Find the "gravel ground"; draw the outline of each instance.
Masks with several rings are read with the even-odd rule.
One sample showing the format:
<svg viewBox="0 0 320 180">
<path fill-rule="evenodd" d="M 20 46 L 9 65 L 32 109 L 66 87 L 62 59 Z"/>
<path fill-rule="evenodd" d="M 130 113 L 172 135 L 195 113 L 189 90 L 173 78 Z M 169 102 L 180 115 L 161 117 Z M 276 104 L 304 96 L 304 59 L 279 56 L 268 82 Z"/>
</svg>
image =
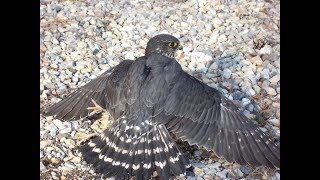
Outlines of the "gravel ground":
<svg viewBox="0 0 320 180">
<path fill-rule="evenodd" d="M 159 0 L 155 1 L 121 0 L 114 1 L 88 0 L 71 1 L 53 0 L 40 0 L 40 105 L 41 109 L 54 103 L 78 87 L 82 86 L 105 71 L 115 66 L 124 59 L 133 59 L 143 55 L 147 40 L 160 33 L 166 33 L 176 36 L 181 42 L 184 49 L 178 52 L 178 59 L 184 70 L 213 87 L 221 91 L 239 107 L 247 117 L 254 119 L 264 131 L 270 134 L 279 144 L 280 134 L 280 24 L 280 0 L 227 0 L 223 1 L 195 0 Z M 95 173 L 86 163 L 82 161 L 76 150 L 81 136 L 95 132 L 99 133 L 106 123 L 101 120 L 93 121 L 87 119 L 69 122 L 65 122 L 40 116 L 40 179 L 100 179 L 100 175 Z M 194 166 L 194 173 L 188 171 L 186 175 L 175 179 L 207 179 L 280 179 L 280 170 L 271 170 L 261 167 L 255 168 L 229 163 L 222 159 L 218 159 L 211 153 L 193 146 L 182 145 L 184 150 L 189 154 Z"/>
</svg>

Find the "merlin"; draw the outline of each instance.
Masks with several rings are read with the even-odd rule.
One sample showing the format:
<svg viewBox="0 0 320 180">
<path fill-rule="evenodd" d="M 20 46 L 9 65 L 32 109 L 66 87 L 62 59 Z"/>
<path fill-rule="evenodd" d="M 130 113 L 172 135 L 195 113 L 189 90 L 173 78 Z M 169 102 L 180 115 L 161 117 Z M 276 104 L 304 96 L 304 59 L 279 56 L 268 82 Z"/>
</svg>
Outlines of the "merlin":
<svg viewBox="0 0 320 180">
<path fill-rule="evenodd" d="M 117 66 L 91 81 L 62 100 L 44 111 L 44 115 L 51 116 L 68 121 L 85 117 L 91 112 L 90 108 L 96 103 L 107 111 L 113 118 L 113 123 L 98 136 L 81 145 L 79 149 L 84 160 L 106 177 L 114 177 L 118 179 L 150 179 L 154 170 L 163 180 L 169 179 L 173 175 L 178 176 L 184 173 L 191 163 L 174 141 L 171 133 L 180 139 L 189 143 L 215 152 L 218 157 L 222 157 L 231 162 L 235 162 L 242 165 L 263 166 L 274 168 L 280 168 L 280 147 L 273 142 L 260 128 L 240 112 L 234 104 L 219 91 L 198 80 L 182 70 L 181 66 L 175 59 L 175 53 L 181 46 L 178 39 L 170 35 L 160 34 L 150 39 L 146 45 L 145 55 L 134 60 L 124 60 Z"/>
</svg>

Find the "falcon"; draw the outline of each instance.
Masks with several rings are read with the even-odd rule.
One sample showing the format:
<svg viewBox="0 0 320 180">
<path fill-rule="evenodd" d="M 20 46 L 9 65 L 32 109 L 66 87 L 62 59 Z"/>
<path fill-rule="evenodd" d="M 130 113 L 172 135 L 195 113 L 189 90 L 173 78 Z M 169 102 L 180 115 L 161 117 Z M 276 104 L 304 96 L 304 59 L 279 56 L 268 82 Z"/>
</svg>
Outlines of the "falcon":
<svg viewBox="0 0 320 180">
<path fill-rule="evenodd" d="M 68 121 L 85 117 L 92 111 L 89 107 L 98 105 L 110 113 L 114 120 L 111 126 L 103 131 L 100 135 L 90 140 L 79 147 L 83 160 L 92 165 L 97 172 L 101 173 L 106 177 L 114 177 L 118 179 L 150 179 L 154 170 L 162 179 L 169 179 L 173 175 L 178 176 L 185 173 L 186 169 L 190 166 L 190 162 L 174 141 L 170 133 L 192 145 L 196 145 L 215 152 L 218 157 L 224 158 L 229 162 L 235 162 L 242 165 L 261 166 L 261 165 L 272 168 L 280 168 L 280 147 L 273 142 L 260 128 L 240 112 L 233 103 L 217 90 L 205 84 L 183 71 L 179 63 L 174 59 L 175 53 L 181 46 L 178 39 L 170 35 L 160 34 L 150 39 L 146 45 L 145 55 L 134 60 L 125 60 L 111 70 L 107 71 L 98 77 L 72 93 L 64 99 L 45 110 L 43 114 Z"/>
</svg>

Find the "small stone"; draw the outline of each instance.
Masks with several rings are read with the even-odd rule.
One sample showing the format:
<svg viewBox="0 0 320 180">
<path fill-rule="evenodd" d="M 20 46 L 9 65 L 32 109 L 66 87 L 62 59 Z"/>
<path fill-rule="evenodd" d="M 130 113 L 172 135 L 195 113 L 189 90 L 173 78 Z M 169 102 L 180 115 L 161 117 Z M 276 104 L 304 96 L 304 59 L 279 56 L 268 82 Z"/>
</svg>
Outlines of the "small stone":
<svg viewBox="0 0 320 180">
<path fill-rule="evenodd" d="M 211 71 L 218 69 L 218 65 L 217 62 L 215 62 L 211 64 L 209 68 L 210 72 Z"/>
<path fill-rule="evenodd" d="M 48 145 L 52 143 L 52 140 L 44 140 L 40 141 L 40 148 L 43 149 L 48 146 Z"/>
<path fill-rule="evenodd" d="M 260 93 L 261 89 L 258 85 L 254 85 L 253 87 L 254 91 L 258 94 Z"/>
<path fill-rule="evenodd" d="M 58 130 L 56 126 L 52 123 L 53 124 L 50 124 L 44 127 L 44 129 L 48 130 L 49 132 L 50 130 L 50 136 L 52 136 L 52 137 L 56 135 L 57 131 Z"/>
<path fill-rule="evenodd" d="M 197 163 L 192 163 L 192 166 L 199 168 L 202 168 L 206 166 L 202 163 L 200 162 L 199 162 Z"/>
<path fill-rule="evenodd" d="M 276 84 L 280 79 L 280 75 L 278 74 L 276 75 L 269 79 L 271 80 L 268 80 L 272 83 Z"/>
<path fill-rule="evenodd" d="M 263 63 L 262 58 L 261 60 L 260 56 L 256 56 L 252 58 L 251 57 L 250 62 L 258 66 L 261 66 Z"/>
<path fill-rule="evenodd" d="M 54 121 L 53 119 L 53 124 L 57 127 L 59 128 L 57 129 L 61 129 L 65 128 L 62 122 L 63 121 L 61 121 L 57 119 L 55 119 Z"/>
<path fill-rule="evenodd" d="M 276 108 L 280 108 L 280 103 L 273 102 L 272 105 L 272 106 Z"/>
<path fill-rule="evenodd" d="M 254 107 L 251 103 L 248 108 L 249 111 L 252 112 L 254 108 Z"/>
<path fill-rule="evenodd" d="M 248 93 L 250 96 L 254 96 L 256 93 L 253 89 L 249 89 Z"/>
<path fill-rule="evenodd" d="M 240 171 L 246 175 L 248 175 L 251 171 L 251 169 L 245 166 L 240 166 Z"/>
<path fill-rule="evenodd" d="M 227 39 L 226 35 L 222 34 L 224 35 L 219 36 L 218 39 L 219 42 L 223 42 L 227 41 Z"/>
<path fill-rule="evenodd" d="M 268 79 L 269 79 L 269 69 L 266 68 L 262 70 L 261 74 L 263 78 Z"/>
<path fill-rule="evenodd" d="M 58 18 L 62 20 L 68 20 L 68 16 L 67 18 L 66 15 L 64 11 L 60 11 L 56 16 Z"/>
<path fill-rule="evenodd" d="M 65 128 L 59 131 L 59 133 L 63 134 L 68 133 L 69 133 L 73 130 L 72 129 L 71 127 L 66 127 L 68 128 Z"/>
<path fill-rule="evenodd" d="M 129 59 L 134 60 L 135 59 L 134 54 L 133 52 L 128 52 L 127 54 L 126 52 L 125 59 Z"/>
<path fill-rule="evenodd" d="M 221 178 L 226 178 L 227 172 L 226 170 L 222 170 L 224 171 L 220 171 L 215 174 Z"/>
<path fill-rule="evenodd" d="M 103 58 L 102 58 L 97 62 L 100 64 L 106 64 L 107 63 L 107 59 Z"/>
<path fill-rule="evenodd" d="M 206 68 L 204 63 L 201 63 L 197 64 L 197 69 L 196 67 L 197 71 L 204 73 L 206 73 L 208 69 L 209 68 Z"/>
<path fill-rule="evenodd" d="M 250 99 L 247 98 L 243 98 L 242 101 L 242 105 L 245 106 L 251 103 Z"/>
<path fill-rule="evenodd" d="M 76 167 L 73 163 L 69 162 L 65 162 L 65 167 L 72 169 L 76 168 Z"/>
<path fill-rule="evenodd" d="M 267 121 L 274 125 L 279 127 L 280 125 L 280 120 L 278 119 L 271 119 L 267 120 Z"/>
<path fill-rule="evenodd" d="M 81 49 L 82 49 L 86 47 L 87 47 L 87 43 L 81 41 L 77 43 L 77 46 Z"/>
<path fill-rule="evenodd" d="M 215 169 L 220 167 L 222 165 L 220 164 L 222 163 L 216 162 L 212 164 L 208 164 L 207 167 L 211 169 Z"/>
<path fill-rule="evenodd" d="M 218 18 L 214 18 L 212 22 L 214 27 L 217 28 L 219 28 L 222 24 L 222 20 L 221 22 L 220 18 L 216 17 Z"/>
<path fill-rule="evenodd" d="M 239 177 L 243 177 L 244 174 L 243 174 L 239 168 L 235 169 L 235 171 Z"/>
<path fill-rule="evenodd" d="M 79 157 L 75 157 L 70 160 L 70 161 L 74 163 L 80 163 L 81 162 L 81 158 Z"/>
<path fill-rule="evenodd" d="M 271 46 L 267 44 L 262 48 L 260 49 L 259 53 L 260 55 L 267 54 L 271 54 L 273 50 Z"/>
<path fill-rule="evenodd" d="M 202 152 L 197 150 L 195 151 L 194 152 L 194 156 L 196 157 L 200 157 L 202 153 L 200 153 Z"/>
<path fill-rule="evenodd" d="M 232 71 L 227 68 L 226 67 L 223 71 L 223 76 L 228 79 L 231 77 Z"/>
<path fill-rule="evenodd" d="M 191 176 L 187 176 L 187 180 L 196 180 L 196 178 Z"/>
<path fill-rule="evenodd" d="M 57 164 L 61 161 L 57 158 L 54 157 L 50 159 L 51 163 L 53 164 Z"/>
<path fill-rule="evenodd" d="M 66 139 L 65 141 L 64 139 L 64 143 L 65 143 L 67 147 L 71 148 L 75 148 L 75 144 L 76 145 L 74 141 L 75 140 L 70 139 Z"/>
<path fill-rule="evenodd" d="M 152 26 L 149 26 L 146 30 L 145 28 L 145 32 L 149 37 L 153 37 L 157 30 L 157 28 L 151 25 Z"/>
<path fill-rule="evenodd" d="M 206 174 L 210 174 L 215 175 L 217 171 L 216 169 L 210 168 L 205 171 Z"/>
<path fill-rule="evenodd" d="M 42 162 L 40 162 L 40 171 L 42 171 L 46 170 L 46 168 Z"/>
<path fill-rule="evenodd" d="M 194 167 L 194 173 L 198 176 L 202 176 L 204 174 L 202 169 L 198 168 L 199 167 Z"/>
<path fill-rule="evenodd" d="M 273 96 L 277 94 L 277 93 L 273 88 L 269 87 L 265 87 L 264 89 L 265 89 L 268 95 L 272 95 Z"/>
<path fill-rule="evenodd" d="M 43 153 L 44 152 L 40 150 L 40 158 L 44 157 Z"/>
<path fill-rule="evenodd" d="M 181 26 L 184 27 L 188 27 L 188 24 L 185 22 L 181 22 Z"/>
</svg>

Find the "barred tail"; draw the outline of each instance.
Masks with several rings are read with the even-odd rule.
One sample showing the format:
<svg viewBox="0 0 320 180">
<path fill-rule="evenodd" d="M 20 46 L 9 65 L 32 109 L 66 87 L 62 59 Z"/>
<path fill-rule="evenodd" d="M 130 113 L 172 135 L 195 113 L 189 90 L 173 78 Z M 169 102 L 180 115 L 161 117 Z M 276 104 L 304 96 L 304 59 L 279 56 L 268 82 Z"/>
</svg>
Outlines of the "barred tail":
<svg viewBox="0 0 320 180">
<path fill-rule="evenodd" d="M 117 179 L 128 179 L 132 177 L 139 180 L 144 179 L 151 179 L 152 172 L 157 170 L 157 173 L 160 177 L 160 179 L 170 179 L 171 175 L 177 175 L 184 174 L 187 167 L 190 166 L 189 160 L 180 151 L 164 125 L 148 125 L 148 131 L 144 133 L 138 138 L 134 137 L 132 138 L 127 136 L 125 131 L 129 129 L 122 129 L 118 127 L 114 127 L 106 130 L 99 136 L 80 147 L 80 151 L 84 160 L 95 168 L 97 172 L 104 174 L 105 177 L 114 177 Z"/>
</svg>

